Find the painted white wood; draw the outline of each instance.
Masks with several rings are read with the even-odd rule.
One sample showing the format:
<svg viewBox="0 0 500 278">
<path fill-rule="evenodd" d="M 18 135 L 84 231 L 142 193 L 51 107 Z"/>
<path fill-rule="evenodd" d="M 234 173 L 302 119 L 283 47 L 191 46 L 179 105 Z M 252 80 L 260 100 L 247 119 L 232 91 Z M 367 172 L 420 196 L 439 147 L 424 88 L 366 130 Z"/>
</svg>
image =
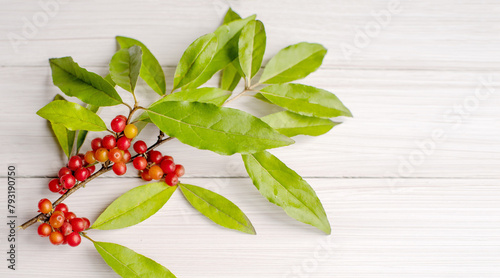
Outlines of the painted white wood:
<svg viewBox="0 0 500 278">
<path fill-rule="evenodd" d="M 36 203 L 43 197 L 57 198 L 46 190 L 47 177 L 54 176 L 64 159 L 45 121 L 34 114 L 59 91 L 52 85 L 47 58 L 71 55 L 82 65 L 101 74 L 107 74 L 106 66 L 115 49 L 114 35 L 126 35 L 139 39 L 148 45 L 164 67 L 169 88 L 177 61 L 184 50 L 195 38 L 216 29 L 229 5 L 244 16 L 256 13 L 265 24 L 268 37 L 266 61 L 285 46 L 302 41 L 322 43 L 329 51 L 321 69 L 300 82 L 331 90 L 349 107 L 355 116 L 322 137 L 296 137 L 296 145 L 271 151 L 305 177 L 316 190 L 326 209 L 333 228 L 333 234 L 327 237 L 312 227 L 296 222 L 260 196 L 246 175 L 239 156 L 224 157 L 174 142 L 160 147 L 188 169 L 184 182 L 207 187 L 227 197 L 241 207 L 253 222 L 259 235 L 251 236 L 219 227 L 194 211 L 178 191 L 158 214 L 137 226 L 117 231 L 91 231 L 95 239 L 123 244 L 162 263 L 180 277 L 499 277 L 500 157 L 500 41 L 498 26 L 500 3 L 495 0 L 388 1 L 378 0 L 341 1 L 319 0 L 270 1 L 258 0 L 172 1 L 144 0 L 78 1 L 46 0 L 0 1 L 0 163 L 2 182 L 6 183 L 5 170 L 10 163 L 18 166 L 18 222 L 34 215 Z M 86 241 L 79 248 L 53 247 L 32 229 L 18 232 L 18 271 L 7 271 L 5 259 L 0 266 L 0 277 L 97 277 L 116 277 Z M 92 220 L 113 200 L 124 192 L 142 183 L 130 173 L 124 179 L 106 175 L 68 199 L 71 210 Z M 250 97 L 244 97 L 230 105 L 261 116 L 278 110 Z M 142 102 L 151 103 L 156 96 L 141 83 L 139 87 Z M 100 112 L 105 119 L 127 111 L 122 107 L 112 107 Z M 5 255 L 8 228 L 4 225 L 0 230 L 0 251 Z M 148 128 L 141 134 L 149 143 L 155 140 L 156 130 Z M 386 17 L 377 23 L 377 15 L 389 12 L 390 18 Z M 0 198 L 0 208 L 6 208 L 6 198 Z M 217 76 L 207 84 L 215 87 Z M 5 222 L 6 211 L 2 209 L 0 215 Z M 124 99 L 131 99 L 125 91 Z"/>
</svg>

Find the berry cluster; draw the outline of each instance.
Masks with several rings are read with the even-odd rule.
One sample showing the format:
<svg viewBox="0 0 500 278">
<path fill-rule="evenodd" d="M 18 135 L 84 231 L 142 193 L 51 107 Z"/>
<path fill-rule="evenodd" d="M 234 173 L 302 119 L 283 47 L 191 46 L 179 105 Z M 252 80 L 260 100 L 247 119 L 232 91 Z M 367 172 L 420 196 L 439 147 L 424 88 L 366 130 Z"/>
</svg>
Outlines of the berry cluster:
<svg viewBox="0 0 500 278">
<path fill-rule="evenodd" d="M 53 179 L 49 182 L 48 187 L 51 192 L 58 192 L 62 194 L 66 193 L 68 189 L 70 189 L 74 187 L 77 181 L 81 182 L 86 180 L 95 170 L 95 166 L 85 160 L 83 154 L 79 154 L 70 158 L 68 164 L 60 169 L 58 175 L 59 178 Z"/>
<path fill-rule="evenodd" d="M 38 228 L 38 234 L 42 237 L 49 237 L 50 242 L 55 245 L 66 244 L 73 247 L 78 246 L 81 242 L 80 232 L 82 232 L 90 227 L 90 221 L 85 217 L 80 218 L 76 217 L 75 213 L 69 211 L 67 205 L 61 203 L 52 210 L 52 203 L 47 199 L 41 199 L 38 205 L 39 211 L 44 214 L 48 214 L 51 213 L 48 221 L 41 224 Z"/>
<path fill-rule="evenodd" d="M 137 157 L 133 160 L 133 167 L 140 171 L 140 174 L 143 180 L 148 181 L 155 180 L 159 180 L 165 177 L 165 182 L 172 187 L 178 183 L 178 178 L 184 175 L 185 170 L 182 165 L 174 163 L 174 159 L 170 156 L 163 156 L 161 152 L 154 150 L 152 150 L 147 153 L 147 144 L 143 141 L 137 141 L 133 147 L 136 152 L 142 155 Z"/>
</svg>

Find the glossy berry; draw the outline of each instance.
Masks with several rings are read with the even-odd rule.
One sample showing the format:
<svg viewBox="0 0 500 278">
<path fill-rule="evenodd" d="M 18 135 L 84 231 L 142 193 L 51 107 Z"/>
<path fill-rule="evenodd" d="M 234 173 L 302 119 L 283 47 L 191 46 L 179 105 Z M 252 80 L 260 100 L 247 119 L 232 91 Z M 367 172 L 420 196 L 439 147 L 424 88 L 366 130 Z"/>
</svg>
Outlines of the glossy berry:
<svg viewBox="0 0 500 278">
<path fill-rule="evenodd" d="M 55 211 L 51 216 L 49 220 L 50 225 L 54 228 L 56 228 L 56 229 L 61 227 L 65 221 L 65 217 L 63 213 L 59 211 Z"/>
<path fill-rule="evenodd" d="M 116 117 L 111 121 L 111 129 L 115 132 L 119 133 L 123 131 L 125 129 L 126 123 L 126 117 L 122 115 L 120 115 Z"/>
<path fill-rule="evenodd" d="M 152 179 L 159 180 L 161 179 L 164 173 L 160 166 L 156 165 L 153 165 L 149 170 L 149 174 Z"/>
<path fill-rule="evenodd" d="M 113 149 L 116 145 L 116 138 L 112 135 L 107 135 L 103 137 L 102 142 L 102 147 L 108 149 L 108 150 Z"/>
<path fill-rule="evenodd" d="M 151 181 L 152 179 L 150 175 L 149 176 L 149 171 L 150 170 L 146 169 L 141 173 L 141 178 L 145 181 Z"/>
<path fill-rule="evenodd" d="M 89 167 L 86 168 L 89 170 L 90 174 L 92 174 L 95 170 L 95 165 L 93 165 Z"/>
<path fill-rule="evenodd" d="M 126 173 L 127 169 L 126 164 L 122 162 L 116 162 L 118 163 L 114 163 L 112 167 L 113 171 L 116 175 L 120 176 Z"/>
<path fill-rule="evenodd" d="M 59 170 L 58 175 L 59 179 L 60 178 L 65 175 L 68 174 L 72 174 L 72 172 L 69 168 L 65 167 L 63 167 Z"/>
<path fill-rule="evenodd" d="M 179 176 L 177 177 L 181 177 L 185 174 L 185 170 L 183 166 L 184 165 L 179 164 L 177 164 L 175 168 L 175 172 L 174 170 L 175 175 Z"/>
<path fill-rule="evenodd" d="M 38 230 L 37 230 L 39 235 L 42 237 L 47 237 L 51 234 L 52 230 L 52 229 L 50 225 L 46 223 L 43 223 L 39 225 Z"/>
<path fill-rule="evenodd" d="M 166 155 L 165 157 L 164 155 L 161 161 L 163 162 L 165 160 L 172 160 L 170 161 L 174 162 L 174 160 L 172 156 L 170 156 Z"/>
<path fill-rule="evenodd" d="M 64 239 L 64 237 L 62 233 L 58 231 L 55 231 L 51 233 L 49 237 L 50 242 L 55 245 L 59 245 L 63 243 Z"/>
<path fill-rule="evenodd" d="M 170 160 L 162 160 L 161 164 L 160 165 L 161 168 L 165 174 L 173 173 L 175 170 L 176 166 L 174 162 Z"/>
<path fill-rule="evenodd" d="M 95 155 L 94 157 L 94 152 L 92 151 L 87 151 L 84 158 L 85 160 L 88 164 L 92 164 L 96 162 Z"/>
<path fill-rule="evenodd" d="M 173 186 L 177 184 L 178 182 L 178 176 L 174 173 L 170 173 L 166 175 L 165 180 L 165 181 L 168 185 Z"/>
<path fill-rule="evenodd" d="M 64 222 L 60 229 L 60 232 L 65 236 L 66 236 L 73 232 L 73 230 L 72 226 L 69 222 L 65 221 L 67 222 Z"/>
<path fill-rule="evenodd" d="M 74 176 L 70 174 L 66 174 L 60 178 L 60 182 L 65 189 L 70 189 L 75 185 L 76 181 L 76 180 Z"/>
<path fill-rule="evenodd" d="M 63 190 L 62 188 L 60 192 L 59 190 L 59 194 L 63 195 L 64 194 L 69 190 L 63 188 Z"/>
<path fill-rule="evenodd" d="M 90 226 L 90 220 L 88 218 L 82 217 L 81 219 L 84 221 L 85 225 L 85 226 L 84 230 L 88 229 Z"/>
<path fill-rule="evenodd" d="M 71 226 L 72 224 L 72 228 L 74 232 L 81 232 L 85 230 L 86 222 L 81 218 L 75 218 L 71 220 L 70 221 Z"/>
<path fill-rule="evenodd" d="M 70 234 L 66 237 L 67 244 L 72 247 L 74 247 L 78 246 L 81 242 L 81 237 L 78 232 L 74 232 Z"/>
<path fill-rule="evenodd" d="M 59 211 L 64 213 L 65 214 L 68 212 L 68 208 L 66 204 L 62 203 L 58 204 L 55 208 L 54 211 Z"/>
<path fill-rule="evenodd" d="M 91 147 L 93 151 L 97 151 L 96 150 L 102 147 L 102 139 L 100 138 L 96 138 L 91 141 Z"/>
<path fill-rule="evenodd" d="M 82 167 L 83 166 L 83 162 L 81 157 L 77 155 L 70 157 L 68 164 L 68 168 L 73 171 L 74 171 Z"/>
<path fill-rule="evenodd" d="M 148 153 L 148 161 L 156 164 L 160 164 L 161 160 L 162 160 L 162 156 L 161 152 L 154 150 L 153 150 Z"/>
<path fill-rule="evenodd" d="M 133 146 L 134 150 L 136 153 L 141 154 L 145 153 L 147 150 L 147 146 L 145 142 L 141 140 L 140 140 L 136 142 L 135 142 Z"/>
<path fill-rule="evenodd" d="M 133 124 L 127 124 L 124 130 L 124 134 L 127 138 L 132 139 L 136 137 L 138 133 L 138 128 Z"/>
<path fill-rule="evenodd" d="M 130 161 L 131 157 L 131 155 L 129 151 L 128 150 L 124 150 L 126 151 L 123 151 L 123 155 L 122 162 L 126 163 Z"/>
<path fill-rule="evenodd" d="M 97 161 L 102 162 L 106 162 L 108 159 L 108 150 L 105 148 L 100 148 L 95 151 L 95 157 Z"/>
<path fill-rule="evenodd" d="M 81 181 L 85 181 L 90 175 L 90 171 L 86 168 L 79 168 L 81 169 L 76 170 L 74 175 L 76 180 Z"/>
<path fill-rule="evenodd" d="M 38 204 L 38 208 L 41 213 L 46 214 L 52 211 L 52 204 L 49 199 L 43 198 L 45 199 L 41 199 Z"/>
<path fill-rule="evenodd" d="M 65 212 L 65 217 L 67 221 L 71 221 L 71 220 L 76 218 L 76 214 L 72 212 L 67 212 L 66 214 Z"/>
<path fill-rule="evenodd" d="M 116 146 L 120 149 L 122 150 L 126 150 L 130 148 L 131 144 L 131 139 L 128 138 L 124 136 L 123 136 L 119 138 L 118 138 Z"/>
<path fill-rule="evenodd" d="M 147 160 L 143 157 L 136 157 L 133 161 L 133 165 L 135 169 L 140 170 L 144 170 L 147 166 Z"/>
<path fill-rule="evenodd" d="M 59 179 L 53 179 L 49 182 L 48 186 L 50 191 L 55 193 L 58 192 L 63 188 L 61 184 L 60 183 Z"/>
<path fill-rule="evenodd" d="M 108 153 L 108 159 L 114 163 L 121 162 L 123 157 L 123 153 L 122 150 L 116 148 L 111 150 Z"/>
</svg>

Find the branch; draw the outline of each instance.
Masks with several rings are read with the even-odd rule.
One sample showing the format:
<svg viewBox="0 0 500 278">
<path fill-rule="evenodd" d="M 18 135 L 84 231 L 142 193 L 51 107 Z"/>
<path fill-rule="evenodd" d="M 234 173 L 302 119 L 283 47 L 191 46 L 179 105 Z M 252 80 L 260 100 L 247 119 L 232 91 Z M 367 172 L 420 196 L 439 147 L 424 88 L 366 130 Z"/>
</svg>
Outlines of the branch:
<svg viewBox="0 0 500 278">
<path fill-rule="evenodd" d="M 100 170 L 93 174 L 87 179 L 69 190 L 54 202 L 52 205 L 54 208 L 72 194 L 79 189 L 85 186 L 89 182 L 99 176 L 103 174 L 112 170 L 112 165 L 109 165 L 109 163 L 105 163 Z M 48 220 L 50 216 L 41 213 L 27 221 L 19 227 L 24 230 L 35 223 L 40 221 L 44 222 Z M 148 151 L 153 149 L 157 147 L 170 140 L 174 139 L 174 137 L 170 137 L 163 139 L 164 133 L 160 131 L 157 142 L 149 147 Z M 138 155 L 133 156 L 127 164 L 132 162 L 134 158 L 138 157 L 141 154 L 136 154 Z"/>
</svg>

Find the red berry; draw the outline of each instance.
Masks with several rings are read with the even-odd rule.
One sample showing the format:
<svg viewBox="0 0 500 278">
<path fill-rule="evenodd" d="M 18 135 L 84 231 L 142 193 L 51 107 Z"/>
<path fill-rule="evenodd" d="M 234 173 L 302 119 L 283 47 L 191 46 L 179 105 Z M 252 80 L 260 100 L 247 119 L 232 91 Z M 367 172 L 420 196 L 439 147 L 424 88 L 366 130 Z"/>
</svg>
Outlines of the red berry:
<svg viewBox="0 0 500 278">
<path fill-rule="evenodd" d="M 59 171 L 58 176 L 59 178 L 65 175 L 66 174 L 72 174 L 72 172 L 69 168 L 65 167 L 62 167 Z"/>
<path fill-rule="evenodd" d="M 143 157 L 136 157 L 133 161 L 133 166 L 138 170 L 144 170 L 147 166 L 147 160 Z"/>
<path fill-rule="evenodd" d="M 116 145 L 119 149 L 124 150 L 126 150 L 130 148 L 131 144 L 131 140 L 124 136 L 118 138 Z"/>
<path fill-rule="evenodd" d="M 41 199 L 38 204 L 39 211 L 44 214 L 46 214 L 52 211 L 52 204 L 49 199 L 43 198 L 45 199 Z"/>
<path fill-rule="evenodd" d="M 90 220 L 87 218 L 83 217 L 81 218 L 85 223 L 85 228 L 84 230 L 88 229 L 90 226 Z"/>
<path fill-rule="evenodd" d="M 123 153 L 122 150 L 116 148 L 111 150 L 108 153 L 108 159 L 114 163 L 121 162 L 123 157 Z"/>
<path fill-rule="evenodd" d="M 183 166 L 184 165 L 178 164 L 175 167 L 175 169 L 174 173 L 179 177 L 183 176 L 185 172 L 185 170 Z"/>
<path fill-rule="evenodd" d="M 71 220 L 70 221 L 70 225 L 71 223 L 74 232 L 81 232 L 85 230 L 86 222 L 81 218 L 75 218 Z"/>
<path fill-rule="evenodd" d="M 108 149 L 108 150 L 113 149 L 116 145 L 116 138 L 112 135 L 107 135 L 103 137 L 102 142 L 102 147 Z"/>
<path fill-rule="evenodd" d="M 63 243 L 64 239 L 64 237 L 62 233 L 58 231 L 55 231 L 51 233 L 49 237 L 50 242 L 55 245 L 59 245 Z"/>
<path fill-rule="evenodd" d="M 149 171 L 150 170 L 146 169 L 141 173 L 141 178 L 146 181 L 151 181 L 152 179 L 150 175 L 149 176 Z"/>
<path fill-rule="evenodd" d="M 133 146 L 135 152 L 141 154 L 145 153 L 147 150 L 147 146 L 145 142 L 141 140 L 135 142 Z"/>
<path fill-rule="evenodd" d="M 87 168 L 89 171 L 91 175 L 95 170 L 95 165 L 93 165 Z"/>
<path fill-rule="evenodd" d="M 127 169 L 126 164 L 122 162 L 116 162 L 118 163 L 114 163 L 112 167 L 113 171 L 116 175 L 120 176 L 126 173 Z"/>
<path fill-rule="evenodd" d="M 174 173 L 170 173 L 166 175 L 165 180 L 165 181 L 168 185 L 173 186 L 177 184 L 178 182 L 178 176 Z"/>
<path fill-rule="evenodd" d="M 130 161 L 131 157 L 131 155 L 129 151 L 128 150 L 124 150 L 123 153 L 123 155 L 122 162 L 126 163 Z"/>
<path fill-rule="evenodd" d="M 81 237 L 78 232 L 74 232 L 70 234 L 66 237 L 67 244 L 72 247 L 74 247 L 78 246 L 81 242 Z"/>
<path fill-rule="evenodd" d="M 95 151 L 95 157 L 97 161 L 102 162 L 106 162 L 108 159 L 108 150 L 105 148 L 100 148 Z"/>
<path fill-rule="evenodd" d="M 51 234 L 52 230 L 52 229 L 50 225 L 46 223 L 43 223 L 39 225 L 38 230 L 38 234 L 42 237 L 47 237 Z"/>
<path fill-rule="evenodd" d="M 76 180 L 81 181 L 83 181 L 87 179 L 90 175 L 90 173 L 88 169 L 86 168 L 81 168 L 75 171 L 75 176 Z"/>
<path fill-rule="evenodd" d="M 56 229 L 61 227 L 65 221 L 65 217 L 63 213 L 59 211 L 55 211 L 51 216 L 49 220 L 50 225 L 54 228 L 56 228 Z"/>
<path fill-rule="evenodd" d="M 61 188 L 61 191 L 57 192 L 62 195 L 66 193 L 68 190 L 63 188 L 62 190 Z"/>
<path fill-rule="evenodd" d="M 60 183 L 59 179 L 53 179 L 49 182 L 48 186 L 50 191 L 55 193 L 60 191 L 62 189 L 62 185 Z"/>
<path fill-rule="evenodd" d="M 83 165 L 83 161 L 81 157 L 77 155 L 70 157 L 68 164 L 68 168 L 74 171 L 82 167 Z"/>
<path fill-rule="evenodd" d="M 149 161 L 156 164 L 160 164 L 161 160 L 163 156 L 162 156 L 161 152 L 154 150 L 153 150 L 148 153 L 148 161 Z"/>
<path fill-rule="evenodd" d="M 91 141 L 91 147 L 93 151 L 97 151 L 96 150 L 102 147 L 102 139 L 100 138 L 96 138 Z"/>
<path fill-rule="evenodd" d="M 111 121 L 111 129 L 115 132 L 119 133 L 123 131 L 125 129 L 126 123 L 126 117 L 122 115 L 120 115 L 116 117 Z"/>
<path fill-rule="evenodd" d="M 149 170 L 149 174 L 152 179 L 159 180 L 162 178 L 164 173 L 160 166 L 156 165 L 152 165 Z"/>
<path fill-rule="evenodd" d="M 165 160 L 172 160 L 170 161 L 174 162 L 174 160 L 172 156 L 165 155 L 167 156 L 163 156 L 162 161 L 163 162 Z"/>
<path fill-rule="evenodd" d="M 73 230 L 72 225 L 68 222 L 64 222 L 60 229 L 60 232 L 65 236 L 66 236 L 73 232 Z"/>
<path fill-rule="evenodd" d="M 164 173 L 169 174 L 169 173 L 173 173 L 175 171 L 176 167 L 175 163 L 171 160 L 165 159 L 161 162 L 160 166 Z"/>
<path fill-rule="evenodd" d="M 66 214 L 65 212 L 65 217 L 67 221 L 71 221 L 71 220 L 76 218 L 76 214 L 72 212 L 67 212 Z"/>
<path fill-rule="evenodd" d="M 60 181 L 62 185 L 65 189 L 70 189 L 75 185 L 76 181 L 76 180 L 74 176 L 70 174 L 66 174 L 60 178 Z"/>
<path fill-rule="evenodd" d="M 64 213 L 65 214 L 68 212 L 68 208 L 66 204 L 62 203 L 58 204 L 55 208 L 54 211 L 59 211 Z"/>
</svg>

